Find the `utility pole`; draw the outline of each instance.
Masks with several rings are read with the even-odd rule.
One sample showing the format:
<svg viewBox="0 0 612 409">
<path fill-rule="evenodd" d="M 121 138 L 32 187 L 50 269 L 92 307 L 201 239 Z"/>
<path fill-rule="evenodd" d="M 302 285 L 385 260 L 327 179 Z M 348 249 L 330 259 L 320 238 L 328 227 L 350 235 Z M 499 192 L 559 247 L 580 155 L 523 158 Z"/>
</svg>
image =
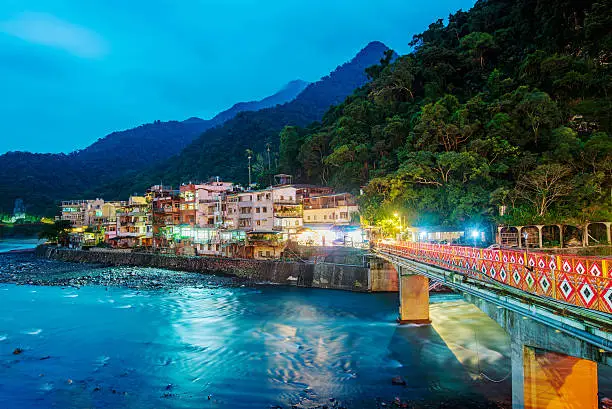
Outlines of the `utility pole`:
<svg viewBox="0 0 612 409">
<path fill-rule="evenodd" d="M 268 160 L 268 164 L 269 180 L 269 184 L 271 187 L 272 183 L 272 174 L 271 169 L 270 150 L 270 142 L 266 143 L 267 156 Z"/>
<path fill-rule="evenodd" d="M 250 150 L 248 150 L 248 190 L 250 190 L 251 184 L 251 160 L 252 156 Z"/>
</svg>

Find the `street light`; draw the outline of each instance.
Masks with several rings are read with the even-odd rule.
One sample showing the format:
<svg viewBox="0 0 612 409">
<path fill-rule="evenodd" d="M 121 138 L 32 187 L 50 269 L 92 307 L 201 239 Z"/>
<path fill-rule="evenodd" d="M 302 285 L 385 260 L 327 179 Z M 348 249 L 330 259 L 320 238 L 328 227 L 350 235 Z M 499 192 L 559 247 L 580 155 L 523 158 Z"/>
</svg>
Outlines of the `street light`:
<svg viewBox="0 0 612 409">
<path fill-rule="evenodd" d="M 471 231 L 471 235 L 474 241 L 474 247 L 476 247 L 476 241 L 479 236 L 480 236 L 480 232 L 478 230 L 474 229 Z"/>
<path fill-rule="evenodd" d="M 398 212 L 394 212 L 394 216 L 398 219 L 399 222 L 400 232 L 402 231 L 402 218 Z"/>
</svg>

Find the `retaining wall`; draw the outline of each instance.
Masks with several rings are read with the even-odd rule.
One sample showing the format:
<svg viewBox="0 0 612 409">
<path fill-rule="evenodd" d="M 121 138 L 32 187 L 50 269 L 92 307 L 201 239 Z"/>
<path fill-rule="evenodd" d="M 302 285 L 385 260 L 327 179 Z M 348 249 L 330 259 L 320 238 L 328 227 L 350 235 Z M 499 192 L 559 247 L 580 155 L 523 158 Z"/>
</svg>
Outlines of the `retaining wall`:
<svg viewBox="0 0 612 409">
<path fill-rule="evenodd" d="M 235 259 L 208 257 L 195 257 L 163 255 L 144 253 L 132 253 L 109 251 L 88 251 L 58 248 L 49 246 L 39 246 L 36 250 L 37 256 L 57 260 L 70 262 L 95 263 L 110 266 L 129 266 L 150 267 L 192 272 L 224 274 L 258 282 L 267 282 L 305 287 L 337 289 L 362 292 L 369 291 L 368 268 L 359 266 L 334 264 L 330 263 L 306 263 L 271 261 L 247 259 Z"/>
</svg>

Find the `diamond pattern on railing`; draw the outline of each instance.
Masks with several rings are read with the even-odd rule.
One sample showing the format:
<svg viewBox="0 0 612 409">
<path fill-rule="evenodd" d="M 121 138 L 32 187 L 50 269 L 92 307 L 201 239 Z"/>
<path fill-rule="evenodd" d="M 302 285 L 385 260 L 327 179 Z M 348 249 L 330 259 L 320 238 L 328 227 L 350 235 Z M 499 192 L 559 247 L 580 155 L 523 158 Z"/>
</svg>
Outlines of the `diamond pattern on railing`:
<svg viewBox="0 0 612 409">
<path fill-rule="evenodd" d="M 610 287 L 609 287 L 605 293 L 602 298 L 602 300 L 606 303 L 609 310 L 612 311 L 612 286 Z"/>
<path fill-rule="evenodd" d="M 545 294 L 549 289 L 550 287 L 550 282 L 548 278 L 544 273 L 540 279 L 539 283 Z"/>
<path fill-rule="evenodd" d="M 525 279 L 526 282 L 530 289 L 531 287 L 532 289 L 534 282 L 534 280 L 532 275 L 531 272 L 527 272 Z"/>
<path fill-rule="evenodd" d="M 566 260 L 563 261 L 562 269 L 567 273 L 571 272 L 572 271 L 572 267 L 570 263 Z"/>
<path fill-rule="evenodd" d="M 536 265 L 535 258 L 532 254 L 530 257 L 529 255 L 528 262 L 528 266 L 533 267 Z"/>
<path fill-rule="evenodd" d="M 481 279 L 486 275 L 505 284 L 542 297 L 553 297 L 580 307 L 595 309 L 608 314 L 612 313 L 612 259 L 547 254 L 522 250 L 494 250 L 469 247 L 405 243 L 401 245 L 380 245 L 380 248 L 403 257 L 412 258 L 425 263 L 436 265 Z M 531 267 L 525 268 L 525 263 Z"/>
<path fill-rule="evenodd" d="M 521 276 L 518 271 L 519 270 L 515 269 L 513 270 L 513 274 L 512 276 L 514 281 L 517 286 L 519 285 L 521 280 Z"/>
<path fill-rule="evenodd" d="M 505 269 L 503 267 L 500 269 L 500 273 L 499 273 L 501 281 L 503 282 L 507 281 L 506 280 L 507 275 Z"/>
<path fill-rule="evenodd" d="M 601 276 L 601 270 L 597 263 L 593 262 L 595 263 L 592 263 L 590 268 L 589 269 L 589 273 L 594 276 Z"/>
<path fill-rule="evenodd" d="M 574 290 L 573 286 L 572 285 L 568 279 L 567 276 L 563 276 L 562 280 L 559 286 L 559 288 L 565 299 L 568 300 L 572 294 Z"/>
<path fill-rule="evenodd" d="M 587 280 L 584 280 L 582 283 L 578 292 L 587 307 L 590 307 L 593 302 L 596 298 L 596 294 L 593 288 Z"/>
</svg>

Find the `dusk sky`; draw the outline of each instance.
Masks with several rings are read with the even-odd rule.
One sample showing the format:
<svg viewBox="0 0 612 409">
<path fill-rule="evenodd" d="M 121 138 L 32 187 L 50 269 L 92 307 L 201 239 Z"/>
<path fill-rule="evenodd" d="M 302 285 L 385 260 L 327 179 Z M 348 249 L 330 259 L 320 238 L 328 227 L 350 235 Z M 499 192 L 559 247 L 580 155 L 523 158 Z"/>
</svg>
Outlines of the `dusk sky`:
<svg viewBox="0 0 612 409">
<path fill-rule="evenodd" d="M 264 1 L 260 0 L 225 1 L 167 0 L 95 0 L 3 0 L 0 9 L 0 154 L 13 149 L 37 152 L 67 152 L 83 148 L 112 131 L 125 129 L 156 120 L 185 119 L 192 116 L 208 118 L 237 102 L 259 99 L 273 93 L 293 79 L 315 81 L 352 57 L 370 41 L 379 40 L 402 55 L 408 51 L 408 43 L 414 33 L 421 32 L 431 22 L 461 8 L 467 11 L 475 2 L 468 0 L 442 0 L 427 2 L 400 0 L 357 1 L 353 0 Z"/>
</svg>

